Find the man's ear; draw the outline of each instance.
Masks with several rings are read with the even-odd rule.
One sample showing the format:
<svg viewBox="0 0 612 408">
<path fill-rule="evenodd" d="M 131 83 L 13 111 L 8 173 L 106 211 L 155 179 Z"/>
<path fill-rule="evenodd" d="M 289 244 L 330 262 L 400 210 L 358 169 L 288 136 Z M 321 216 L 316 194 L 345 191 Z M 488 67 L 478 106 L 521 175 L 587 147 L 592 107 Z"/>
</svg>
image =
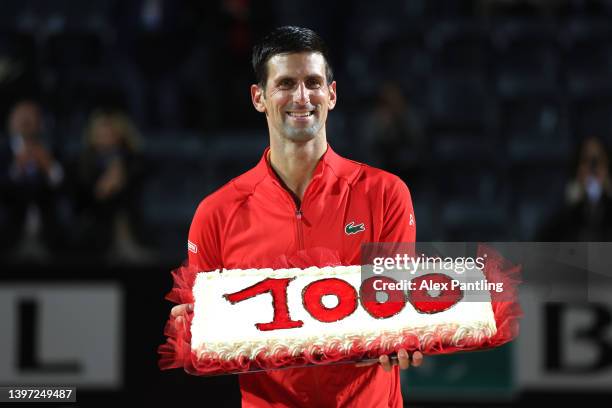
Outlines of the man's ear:
<svg viewBox="0 0 612 408">
<path fill-rule="evenodd" d="M 264 89 L 257 84 L 253 84 L 250 89 L 252 102 L 256 110 L 259 112 L 265 113 L 266 110 L 264 102 L 265 98 L 264 93 Z"/>
<path fill-rule="evenodd" d="M 329 91 L 329 104 L 328 106 L 329 110 L 333 110 L 335 106 L 337 101 L 336 82 L 337 81 L 333 81 L 328 87 Z"/>
</svg>

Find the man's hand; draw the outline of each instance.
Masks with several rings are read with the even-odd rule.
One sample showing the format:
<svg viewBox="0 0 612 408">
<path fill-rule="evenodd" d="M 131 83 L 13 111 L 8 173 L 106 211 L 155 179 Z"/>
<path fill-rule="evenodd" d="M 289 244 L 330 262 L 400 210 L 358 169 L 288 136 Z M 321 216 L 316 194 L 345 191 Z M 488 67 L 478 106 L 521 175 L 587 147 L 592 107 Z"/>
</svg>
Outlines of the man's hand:
<svg viewBox="0 0 612 408">
<path fill-rule="evenodd" d="M 39 143 L 33 143 L 31 147 L 31 152 L 32 156 L 36 162 L 39 167 L 48 174 L 50 173 L 55 160 L 52 155 L 43 145 L 44 144 L 37 142 Z"/>
<path fill-rule="evenodd" d="M 392 367 L 395 365 L 399 365 L 400 369 L 404 370 L 409 368 L 412 362 L 412 366 L 417 367 L 421 365 L 423 360 L 423 356 L 421 352 L 417 351 L 413 352 L 411 357 L 405 349 L 400 349 L 397 353 L 397 360 L 391 359 L 387 355 L 383 355 L 379 357 L 378 361 L 365 362 L 356 364 L 357 367 L 361 367 L 368 366 L 376 364 L 381 364 L 382 368 L 387 372 L 391 371 Z"/>
<path fill-rule="evenodd" d="M 191 302 L 190 304 L 183 304 L 175 306 L 171 309 L 171 316 L 175 317 L 175 328 L 178 330 L 181 326 L 185 324 L 186 320 L 186 316 L 193 311 L 194 306 Z"/>
<path fill-rule="evenodd" d="M 26 174 L 29 168 L 35 169 L 37 171 L 45 173 L 49 177 L 51 177 L 52 170 L 56 162 L 53 156 L 41 142 L 34 140 L 24 141 L 23 146 L 14 155 L 13 164 L 19 174 Z"/>
<path fill-rule="evenodd" d="M 109 166 L 99 178 L 96 183 L 94 189 L 96 198 L 99 200 L 103 200 L 112 196 L 122 189 L 125 185 L 127 176 L 123 163 L 117 159 L 112 161 Z"/>
</svg>

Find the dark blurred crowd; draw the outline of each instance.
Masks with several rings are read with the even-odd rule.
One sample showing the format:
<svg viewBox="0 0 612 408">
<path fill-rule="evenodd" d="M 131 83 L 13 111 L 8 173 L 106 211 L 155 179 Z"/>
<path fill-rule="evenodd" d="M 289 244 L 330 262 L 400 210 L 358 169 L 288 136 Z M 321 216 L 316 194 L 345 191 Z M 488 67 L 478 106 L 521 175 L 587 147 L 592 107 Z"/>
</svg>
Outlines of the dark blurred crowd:
<svg viewBox="0 0 612 408">
<path fill-rule="evenodd" d="M 56 254 L 71 254 L 96 259 L 109 259 L 125 261 L 143 261 L 147 255 L 141 218 L 141 190 L 146 168 L 140 153 L 140 136 L 130 118 L 121 112 L 99 110 L 92 113 L 84 130 L 82 149 L 73 157 L 59 157 L 46 139 L 44 109 L 35 100 L 21 100 L 12 107 L 8 119 L 8 126 L 0 140 L 0 211 L 1 249 L 14 258 L 32 261 L 47 260 Z"/>
<path fill-rule="evenodd" d="M 330 141 L 340 153 L 399 174 L 410 185 L 420 223 L 421 239 L 476 239 L 609 240 L 612 236 L 612 201 L 607 144 L 612 140 L 612 0 L 454 0 L 340 1 L 220 0 L 209 2 L 190 0 L 94 0 L 90 2 L 26 0 L 7 0 L 0 15 L 0 113 L 5 120 L 0 140 L 0 245 L 4 257 L 43 261 L 57 254 L 139 262 L 153 259 L 156 249 L 143 209 L 155 204 L 168 223 L 182 223 L 177 237 L 184 237 L 191 212 L 206 192 L 199 185 L 187 187 L 182 206 L 146 202 L 145 186 L 153 179 L 163 201 L 176 200 L 160 180 L 178 189 L 197 172 L 219 166 L 214 176 L 199 174 L 215 188 L 234 175 L 223 163 L 234 158 L 226 149 L 225 129 L 248 130 L 247 137 L 264 137 L 264 122 L 252 107 L 247 91 L 252 79 L 249 59 L 253 41 L 274 26 L 291 23 L 316 29 L 328 41 L 341 99 L 329 122 Z M 241 140 L 241 151 L 256 160 L 261 151 L 249 151 Z M 184 130 L 195 132 L 197 141 L 176 136 Z M 166 161 L 172 175 L 154 171 Z M 565 166 L 571 153 L 576 157 L 570 166 Z M 203 164 L 206 151 L 213 164 Z M 145 149 L 154 143 L 156 156 Z M 194 156 L 184 160 L 184 149 Z"/>
<path fill-rule="evenodd" d="M 259 118 L 252 110 L 245 92 L 252 78 L 249 68 L 251 46 L 257 38 L 275 26 L 288 23 L 309 26 L 321 33 L 330 45 L 332 60 L 339 77 L 353 80 L 350 73 L 355 67 L 349 51 L 361 48 L 363 42 L 376 42 L 378 18 L 382 16 L 389 19 L 388 31 L 399 23 L 394 19 L 405 19 L 408 26 L 428 25 L 451 18 L 463 19 L 504 16 L 531 17 L 612 16 L 612 1 L 604 0 L 394 0 L 373 3 L 366 1 L 295 1 L 290 5 L 279 0 L 219 0 L 203 2 L 192 0 L 94 0 L 86 2 L 31 0 L 5 0 L 0 19 L 0 113 L 4 117 L 12 103 L 26 93 L 44 101 L 63 129 L 74 131 L 80 129 L 89 111 L 102 105 L 118 107 L 129 112 L 138 126 L 145 130 L 185 128 L 204 130 L 222 128 L 228 124 L 245 128 L 260 125 Z M 365 25 L 364 18 L 371 18 L 372 27 Z"/>
<path fill-rule="evenodd" d="M 227 98 L 237 82 L 243 84 L 253 38 L 272 25 L 271 16 L 259 16 L 258 11 L 266 8 L 263 0 L 258 8 L 249 0 L 225 0 L 206 2 L 187 0 L 135 0 L 131 1 L 95 0 L 87 2 L 26 0 L 22 1 L 6 0 L 0 18 L 0 113 L 4 116 L 12 102 L 25 94 L 38 97 L 45 102 L 63 130 L 74 131 L 80 128 L 89 111 L 103 105 L 128 110 L 137 124 L 147 130 L 152 129 L 186 127 L 201 129 L 220 126 L 229 111 L 220 111 L 225 105 L 217 102 Z"/>
</svg>

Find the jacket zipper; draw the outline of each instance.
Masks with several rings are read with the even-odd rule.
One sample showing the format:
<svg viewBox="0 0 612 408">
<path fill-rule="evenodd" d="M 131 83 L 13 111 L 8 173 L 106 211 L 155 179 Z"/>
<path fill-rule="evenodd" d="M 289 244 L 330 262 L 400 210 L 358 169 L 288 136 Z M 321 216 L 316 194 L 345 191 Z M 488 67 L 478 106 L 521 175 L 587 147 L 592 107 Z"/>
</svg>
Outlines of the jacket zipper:
<svg viewBox="0 0 612 408">
<path fill-rule="evenodd" d="M 279 185 L 280 188 L 284 190 L 294 204 L 295 208 L 296 225 L 297 233 L 298 250 L 305 250 L 303 231 L 303 222 L 302 220 L 303 216 L 302 207 L 307 193 L 313 184 L 311 180 L 304 193 L 304 195 L 301 203 L 298 202 L 292 194 L 291 192 Z"/>
<path fill-rule="evenodd" d="M 308 193 L 313 187 L 312 187 L 315 181 L 314 177 L 308 185 L 305 190 L 302 198 L 301 203 L 295 202 L 296 210 L 295 214 L 296 214 L 297 229 L 298 239 L 298 244 L 299 250 L 304 250 L 305 246 L 303 232 L 303 213 L 302 209 L 306 200 Z"/>
<path fill-rule="evenodd" d="M 303 250 L 304 248 L 303 228 L 302 224 L 302 220 L 303 214 L 301 210 L 301 208 L 297 208 L 295 213 L 296 215 L 298 242 L 298 246 L 299 250 Z"/>
</svg>

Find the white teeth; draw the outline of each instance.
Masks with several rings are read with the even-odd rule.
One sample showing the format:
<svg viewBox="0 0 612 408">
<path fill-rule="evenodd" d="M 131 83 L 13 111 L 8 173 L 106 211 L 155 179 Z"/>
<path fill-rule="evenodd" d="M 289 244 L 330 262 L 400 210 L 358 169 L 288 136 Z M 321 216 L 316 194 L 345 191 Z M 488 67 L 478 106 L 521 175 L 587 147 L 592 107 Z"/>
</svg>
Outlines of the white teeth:
<svg viewBox="0 0 612 408">
<path fill-rule="evenodd" d="M 311 116 L 312 114 L 312 112 L 288 112 L 289 115 L 295 117 L 304 117 Z"/>
</svg>

